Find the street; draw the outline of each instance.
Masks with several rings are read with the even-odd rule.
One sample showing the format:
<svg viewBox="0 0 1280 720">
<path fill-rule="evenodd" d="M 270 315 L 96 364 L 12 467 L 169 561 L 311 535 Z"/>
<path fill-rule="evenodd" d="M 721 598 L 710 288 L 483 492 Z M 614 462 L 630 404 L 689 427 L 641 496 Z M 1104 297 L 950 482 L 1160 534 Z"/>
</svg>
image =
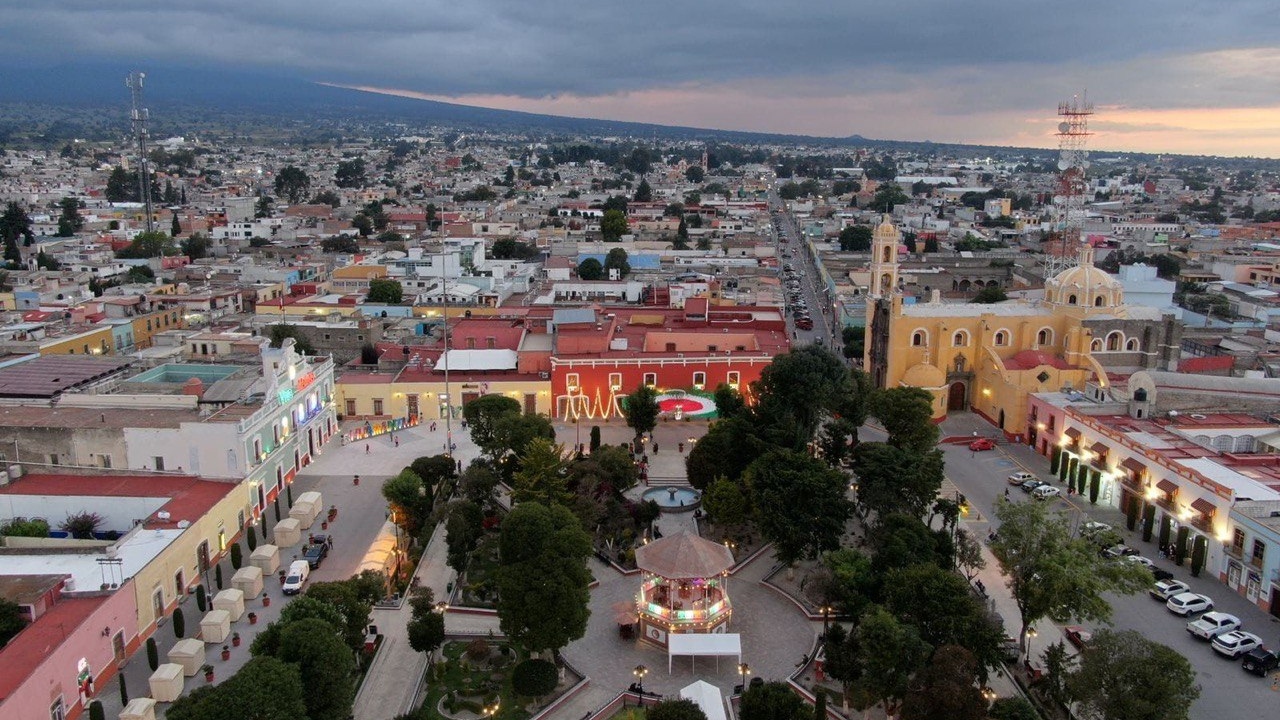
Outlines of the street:
<svg viewBox="0 0 1280 720">
<path fill-rule="evenodd" d="M 791 312 L 793 303 L 787 302 L 786 316 L 793 331 L 794 345 L 803 345 L 819 341 L 839 353 L 840 338 L 833 336 L 829 327 L 831 312 L 830 302 L 824 299 L 823 289 L 818 286 L 818 273 L 807 247 L 801 238 L 795 219 L 775 193 L 771 193 L 770 205 L 778 242 L 779 261 L 781 265 L 789 264 L 793 267 L 813 323 L 812 329 L 806 330 L 795 327 L 795 319 Z M 789 253 L 791 257 L 785 257 L 783 253 Z"/>
<path fill-rule="evenodd" d="M 1272 690 L 1272 681 L 1242 672 L 1239 660 L 1231 661 L 1213 652 L 1207 642 L 1192 637 L 1185 629 L 1187 620 L 1174 615 L 1145 593 L 1110 598 L 1114 609 L 1113 630 L 1135 630 L 1150 639 L 1167 645 L 1189 658 L 1202 689 L 1200 698 L 1192 707 L 1191 718 L 1274 718 L 1280 695 Z M 1029 447 L 1000 442 L 994 451 L 972 453 L 965 444 L 943 445 L 948 476 L 982 519 L 993 520 L 996 500 L 1010 487 L 1010 501 L 1033 502 L 1025 492 L 1009 486 L 1005 478 L 1013 472 L 1025 470 L 1065 491 L 1065 486 L 1049 473 L 1049 460 L 1034 453 Z M 1120 533 L 1126 543 L 1190 586 L 1192 591 L 1210 596 L 1215 602 L 1215 609 L 1235 615 L 1243 620 L 1243 629 L 1260 635 L 1270 648 L 1280 644 L 1280 632 L 1276 618 L 1266 614 L 1243 597 L 1227 589 L 1206 571 L 1198 579 L 1190 576 L 1189 563 L 1180 568 L 1160 557 L 1154 542 L 1142 542 L 1140 533 L 1127 531 L 1121 512 L 1088 505 L 1088 501 L 1078 497 L 1051 499 L 1053 509 L 1069 512 L 1074 527 L 1090 519 L 1108 523 Z M 957 414 L 943 423 L 943 435 L 963 436 L 977 430 L 982 436 L 995 437 L 994 429 L 973 415 Z M 1041 639 L 1034 644 L 1033 655 L 1043 651 L 1047 634 L 1042 630 L 1047 622 L 1041 622 Z M 986 525 L 979 522 L 973 527 L 984 538 Z"/>
</svg>

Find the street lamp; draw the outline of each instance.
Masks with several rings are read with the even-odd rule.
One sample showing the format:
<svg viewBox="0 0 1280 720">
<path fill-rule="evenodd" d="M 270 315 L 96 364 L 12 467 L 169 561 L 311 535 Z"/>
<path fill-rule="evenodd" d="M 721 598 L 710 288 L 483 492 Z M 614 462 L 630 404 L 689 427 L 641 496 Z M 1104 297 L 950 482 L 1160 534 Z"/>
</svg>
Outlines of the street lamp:
<svg viewBox="0 0 1280 720">
<path fill-rule="evenodd" d="M 482 714 L 486 718 L 495 716 L 500 708 L 500 701 L 495 700 L 495 702 L 491 705 L 483 707 Z"/>
<path fill-rule="evenodd" d="M 645 692 L 643 688 L 643 678 L 647 674 L 648 668 L 642 664 L 636 666 L 633 671 L 633 673 L 637 678 L 637 687 L 639 694 L 643 696 Z"/>
<path fill-rule="evenodd" d="M 746 688 L 746 678 L 751 672 L 749 665 L 745 663 L 740 663 L 737 668 L 741 678 L 741 682 L 742 692 L 745 692 Z"/>
<path fill-rule="evenodd" d="M 823 638 L 825 639 L 829 629 L 829 618 L 830 614 L 833 610 L 832 606 L 828 605 L 824 605 L 820 608 L 823 614 L 823 620 L 824 624 L 823 629 Z"/>
</svg>

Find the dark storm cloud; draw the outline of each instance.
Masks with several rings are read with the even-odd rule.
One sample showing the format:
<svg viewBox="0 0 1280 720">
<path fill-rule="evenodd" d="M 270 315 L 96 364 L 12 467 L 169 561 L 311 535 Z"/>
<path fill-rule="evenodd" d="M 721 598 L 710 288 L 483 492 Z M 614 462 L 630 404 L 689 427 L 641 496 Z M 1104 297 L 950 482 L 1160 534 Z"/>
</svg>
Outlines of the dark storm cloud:
<svg viewBox="0 0 1280 720">
<path fill-rule="evenodd" d="M 1086 68 L 1129 62 L 1136 89 L 1164 72 L 1160 58 L 1233 48 L 1273 46 L 1278 24 L 1273 2 L 1036 2 L 931 0 L 920 2 L 762 2 L 755 0 L 657 0 L 646 2 L 493 0 L 415 1 L 266 0 L 172 0 L 163 4 L 138 0 L 0 0 L 0 58 L 53 61 L 120 60 L 256 67 L 332 82 L 395 87 L 435 94 L 596 95 L 671 86 L 795 78 L 831 78 L 837 93 L 871 93 L 891 90 L 906 80 L 925 85 L 952 84 L 956 101 L 973 107 L 1030 103 L 1036 75 L 1056 79 L 1067 66 Z M 992 74 L 1005 75 L 1006 83 L 992 83 Z M 974 83 L 969 93 L 953 83 Z"/>
</svg>

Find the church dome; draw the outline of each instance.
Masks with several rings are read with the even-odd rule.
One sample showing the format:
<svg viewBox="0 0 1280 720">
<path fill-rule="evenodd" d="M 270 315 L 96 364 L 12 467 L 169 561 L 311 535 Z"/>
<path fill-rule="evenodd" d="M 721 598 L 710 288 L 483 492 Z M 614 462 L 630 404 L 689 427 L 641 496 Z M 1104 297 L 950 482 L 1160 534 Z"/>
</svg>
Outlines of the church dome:
<svg viewBox="0 0 1280 720">
<path fill-rule="evenodd" d="M 903 376 L 902 383 L 907 386 L 923 388 L 934 388 L 943 386 L 946 381 L 946 377 L 942 370 L 930 364 L 921 363 L 909 368 Z"/>
<path fill-rule="evenodd" d="M 1048 302 L 1060 305 L 1091 307 L 1115 307 L 1123 304 L 1123 286 L 1115 277 L 1093 264 L 1093 247 L 1085 246 L 1081 251 L 1079 264 L 1063 271 L 1046 282 L 1046 298 Z"/>
</svg>

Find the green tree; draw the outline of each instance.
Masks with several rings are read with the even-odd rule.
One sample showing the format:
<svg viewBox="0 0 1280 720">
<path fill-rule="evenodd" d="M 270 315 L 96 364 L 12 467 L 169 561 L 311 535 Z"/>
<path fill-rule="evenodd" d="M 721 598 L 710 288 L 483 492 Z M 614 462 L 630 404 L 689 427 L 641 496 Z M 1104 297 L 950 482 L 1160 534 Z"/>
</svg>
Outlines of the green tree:
<svg viewBox="0 0 1280 720">
<path fill-rule="evenodd" d="M 138 233 L 130 243 L 130 244 L 116 253 L 117 257 L 123 259 L 140 259 L 178 255 L 178 248 L 172 237 L 162 232 L 154 231 Z"/>
<path fill-rule="evenodd" d="M 655 428 L 660 411 L 655 390 L 642 382 L 638 387 L 625 398 L 623 409 L 627 425 L 635 431 L 634 441 L 638 444 L 643 434 L 651 432 Z"/>
<path fill-rule="evenodd" d="M 382 487 L 382 495 L 392 506 L 398 523 L 408 536 L 415 537 L 422 530 L 430 514 L 432 502 L 431 496 L 421 477 L 407 467 L 398 474 L 385 480 Z"/>
<path fill-rule="evenodd" d="M 329 624 L 319 619 L 310 618 L 283 625 L 277 657 L 286 662 L 297 665 L 306 683 L 307 691 L 303 699 L 306 707 L 306 716 L 312 720 L 345 720 L 349 715 L 354 696 L 353 675 L 354 665 L 351 651 L 338 632 Z"/>
<path fill-rule="evenodd" d="M 79 213 L 80 203 L 75 197 L 65 197 L 59 203 L 61 213 L 59 218 L 57 235 L 61 237 L 70 237 L 83 228 L 84 220 Z"/>
<path fill-rule="evenodd" d="M 871 394 L 868 405 L 869 413 L 879 420 L 888 434 L 887 444 L 908 452 L 923 453 L 933 450 L 937 442 L 939 430 L 931 421 L 933 410 L 933 397 L 929 392 L 918 388 L 902 387 L 878 390 Z"/>
<path fill-rule="evenodd" d="M 306 355 L 315 355 L 316 351 L 306 336 L 297 325 L 293 325 L 286 323 L 277 323 L 270 326 L 270 347 L 279 348 L 285 339 L 292 338 L 295 342 L 295 350 Z"/>
<path fill-rule="evenodd" d="M 194 261 L 208 256 L 211 243 L 209 239 L 203 235 L 198 233 L 194 233 L 180 243 L 181 253 Z"/>
<path fill-rule="evenodd" d="M 637 188 L 633 198 L 636 203 L 645 203 L 652 202 L 653 198 L 653 193 L 652 188 L 646 179 L 642 178 Z"/>
<path fill-rule="evenodd" d="M 467 422 L 472 439 L 480 449 L 492 458 L 497 458 L 515 449 L 497 446 L 496 425 L 504 417 L 521 415 L 523 409 L 517 400 L 500 394 L 489 394 L 480 397 L 463 406 L 463 416 Z"/>
<path fill-rule="evenodd" d="M 261 219 L 270 217 L 274 211 L 274 199 L 264 194 L 259 196 L 255 206 L 255 218 Z"/>
<path fill-rule="evenodd" d="M 126 280 L 131 283 L 149 283 L 155 280 L 155 275 L 149 266 L 143 265 L 133 265 L 126 274 Z"/>
<path fill-rule="evenodd" d="M 625 214 L 621 211 L 614 209 L 610 209 L 605 211 L 600 223 L 602 237 L 605 242 L 615 242 L 620 241 L 621 237 L 629 232 L 628 222 Z"/>
<path fill-rule="evenodd" d="M 1000 522 L 998 537 L 989 547 L 1001 564 L 1010 590 L 1018 607 L 1021 621 L 1020 642 L 1025 653 L 1027 630 L 1040 619 L 1047 618 L 1059 623 L 1072 621 L 1107 622 L 1113 612 L 1105 596 L 1110 593 L 1131 594 L 1149 586 L 1154 581 L 1151 572 L 1139 564 L 1102 558 L 1087 540 L 1072 537 L 1066 516 L 1060 512 L 1051 514 L 1043 503 L 1018 503 L 1000 502 L 995 511 Z"/>
<path fill-rule="evenodd" d="M 674 698 L 662 700 L 653 705 L 648 706 L 645 710 L 645 720 L 707 720 L 706 715 L 699 705 L 693 701 L 685 698 Z"/>
<path fill-rule="evenodd" d="M 277 173 L 274 183 L 275 192 L 288 200 L 290 204 L 296 205 L 302 202 L 309 192 L 311 182 L 307 173 L 296 166 L 288 165 L 283 168 Z"/>
<path fill-rule="evenodd" d="M 703 182 L 705 176 L 705 172 L 701 166 L 695 165 L 690 165 L 685 172 L 685 177 L 689 182 L 697 184 Z"/>
<path fill-rule="evenodd" d="M 334 180 L 336 186 L 340 188 L 362 188 L 367 184 L 365 162 L 360 158 L 338 162 Z"/>
<path fill-rule="evenodd" d="M 411 616 L 407 626 L 408 640 L 411 648 L 418 652 L 431 653 L 440 646 L 445 638 L 444 614 L 437 609 L 432 590 L 427 587 L 418 587 L 413 590 L 409 601 L 411 606 Z"/>
<path fill-rule="evenodd" d="M 560 649 L 585 633 L 588 615 L 590 573 L 586 567 L 586 558 L 591 554 L 591 540 L 572 513 L 562 506 L 547 506 L 534 502 L 517 504 L 502 523 L 499 544 L 499 567 L 497 574 L 499 597 L 497 608 L 502 632 L 527 649 L 537 652 Z"/>
<path fill-rule="evenodd" d="M 920 564 L 888 572 L 884 577 L 883 588 L 886 609 L 902 622 L 911 624 L 925 642 L 933 646 L 960 645 L 972 652 L 982 664 L 981 675 L 986 678 L 985 667 L 997 667 L 1001 661 L 999 649 L 1004 630 L 991 621 L 984 607 L 972 594 L 965 580 L 953 572 L 936 564 Z"/>
<path fill-rule="evenodd" d="M 807 345 L 777 357 L 763 370 L 760 380 L 753 385 L 757 399 L 756 413 L 762 437 L 772 443 L 797 450 L 803 450 L 813 438 L 823 419 L 848 402 L 855 391 L 848 368 L 841 359 L 824 347 L 816 345 Z"/>
<path fill-rule="evenodd" d="M 858 479 L 857 502 L 864 516 L 872 512 L 879 519 L 894 513 L 904 513 L 921 519 L 937 496 L 944 478 L 942 453 L 936 449 L 922 453 L 896 447 L 887 443 L 867 442 L 858 445 L 853 452 L 853 469 Z"/>
<path fill-rule="evenodd" d="M 273 657 L 256 657 L 251 659 L 237 672 L 219 685 L 202 687 L 174 702 L 166 711 L 166 718 L 173 720 L 293 720 L 306 716 L 303 677 L 298 667 Z"/>
<path fill-rule="evenodd" d="M 577 266 L 577 275 L 581 280 L 590 281 L 595 281 L 604 279 L 605 275 L 603 267 L 600 261 L 594 258 L 586 258 Z"/>
<path fill-rule="evenodd" d="M 511 677 L 513 690 L 520 696 L 536 698 L 548 695 L 555 690 L 559 677 L 555 664 L 548 660 L 537 658 L 530 658 L 519 663 L 512 668 Z"/>
<path fill-rule="evenodd" d="M 2 647 L 22 630 L 28 623 L 22 612 L 21 606 L 5 598 L 0 598 L 0 647 Z"/>
<path fill-rule="evenodd" d="M 353 254 L 358 253 L 360 249 L 358 241 L 354 238 L 344 234 L 322 240 L 321 245 L 322 251 L 328 253 L 336 253 Z"/>
<path fill-rule="evenodd" d="M 601 446 L 601 431 L 599 425 L 593 425 L 590 431 L 589 438 L 589 450 L 593 455 Z"/>
<path fill-rule="evenodd" d="M 42 538 L 49 537 L 50 527 L 47 521 L 37 518 L 33 519 L 15 518 L 0 526 L 0 536 L 8 536 Z"/>
<path fill-rule="evenodd" d="M 883 213 L 890 213 L 896 206 L 910 203 L 910 197 L 904 192 L 900 186 L 892 182 L 883 182 L 877 188 L 873 198 L 868 208 Z"/>
<path fill-rule="evenodd" d="M 804 702 L 787 684 L 775 681 L 752 686 L 745 689 L 740 698 L 738 716 L 743 720 L 811 720 L 811 715 Z"/>
<path fill-rule="evenodd" d="M 752 463 L 745 473 L 756 506 L 759 510 L 757 521 L 761 533 L 773 543 L 778 560 L 789 566 L 802 559 L 817 557 L 821 552 L 838 549 L 850 511 L 850 506 L 846 497 L 848 482 L 844 475 L 818 460 L 798 451 L 779 448 L 770 451 Z"/>
<path fill-rule="evenodd" d="M 741 478 L 746 468 L 771 446 L 758 436 L 757 430 L 748 413 L 743 414 L 715 422 L 704 436 L 691 449 L 686 459 L 686 474 L 690 484 L 699 489 L 705 489 L 716 479 L 723 476 L 733 480 Z"/>
<path fill-rule="evenodd" d="M 1117 632 L 1102 630 L 1094 634 L 1081 656 L 1079 666 L 1067 676 L 1067 686 L 1070 697 L 1082 707 L 1088 717 L 1121 720 L 1187 720 L 1191 705 L 1200 697 L 1200 688 L 1195 682 L 1195 673 L 1190 663 L 1180 652 L 1144 637 L 1135 631 Z"/>
<path fill-rule="evenodd" d="M 840 250 L 844 252 L 865 252 L 870 250 L 872 242 L 872 229 L 866 226 L 856 225 L 844 228 L 839 235 Z"/>
<path fill-rule="evenodd" d="M 182 229 L 181 222 L 177 213 L 175 211 L 171 216 L 171 222 L 170 235 L 175 238 L 182 234 Z"/>
<path fill-rule="evenodd" d="M 149 667 L 154 671 L 158 668 L 159 662 L 158 646 L 154 636 L 147 638 L 145 647 Z"/>
<path fill-rule="evenodd" d="M 116 165 L 109 176 L 104 189 L 104 195 L 108 202 L 114 203 L 125 202 L 137 199 L 137 181 L 136 174 L 132 177 L 122 166 Z"/>
<path fill-rule="evenodd" d="M 988 285 L 978 292 L 970 302 L 980 304 L 994 304 L 1007 300 L 1008 296 L 1004 289 L 999 286 Z"/>
<path fill-rule="evenodd" d="M 607 254 L 603 267 L 608 277 L 608 271 L 616 269 L 618 272 L 619 279 L 624 279 L 631 273 L 631 267 L 628 262 L 628 256 L 625 250 L 621 248 L 612 248 Z"/>
<path fill-rule="evenodd" d="M 512 474 L 522 466 L 531 442 L 537 439 L 555 440 L 555 430 L 547 416 L 518 414 L 503 416 L 496 421 L 493 432 L 494 436 L 493 443 L 496 448 L 507 448 L 506 454 L 499 457 L 496 466 L 503 478 L 509 481 Z"/>
<path fill-rule="evenodd" d="M 972 653 L 958 645 L 945 645 L 937 649 L 928 665 L 918 673 L 902 705 L 902 720 L 982 720 L 987 717 L 987 703 L 978 686 L 978 664 Z"/>
<path fill-rule="evenodd" d="M 725 383 L 721 383 L 716 388 L 713 397 L 716 409 L 717 416 L 722 419 L 730 418 L 741 414 L 746 408 L 745 401 L 737 390 Z"/>
<path fill-rule="evenodd" d="M 739 527 L 747 523 L 752 518 L 750 499 L 739 482 L 721 476 L 706 489 L 702 500 L 704 508 L 715 523 L 730 528 Z"/>
<path fill-rule="evenodd" d="M 930 647 L 919 635 L 914 627 L 901 623 L 883 608 L 873 608 L 863 615 L 855 632 L 857 653 L 855 661 L 858 667 L 856 687 L 871 703 L 883 705 L 886 715 L 894 717 L 908 692 L 912 676 L 922 667 L 930 652 Z"/>
<path fill-rule="evenodd" d="M 564 471 L 566 467 L 564 447 L 544 438 L 537 438 L 528 443 L 523 454 L 520 467 L 514 474 L 511 496 L 512 502 L 518 504 L 528 502 L 548 504 L 566 504 L 569 499 Z"/>
<path fill-rule="evenodd" d="M 4 213 L 0 215 L 0 239 L 4 244 L 4 259 L 14 267 L 21 263 L 21 254 L 18 248 L 18 239 L 23 239 L 23 245 L 30 245 L 34 238 L 31 228 L 31 221 L 25 210 L 16 202 L 10 201 L 6 206 Z"/>
<path fill-rule="evenodd" d="M 470 555 L 475 549 L 483 533 L 484 514 L 480 505 L 469 500 L 462 500 L 449 505 L 446 524 L 447 559 L 448 565 L 461 574 L 466 569 Z"/>
<path fill-rule="evenodd" d="M 988 714 L 989 720 L 1040 720 L 1040 716 L 1033 705 L 1026 698 L 1016 696 L 1015 697 L 999 698 L 993 702 Z"/>
<path fill-rule="evenodd" d="M 174 610 L 172 617 L 172 627 L 175 638 L 180 639 L 185 638 L 185 617 L 182 608 L 180 607 Z"/>
<path fill-rule="evenodd" d="M 370 288 L 366 300 L 373 303 L 400 304 L 403 299 L 403 286 L 397 281 L 388 279 L 376 278 L 370 281 Z"/>
<path fill-rule="evenodd" d="M 517 259 L 522 260 L 536 257 L 539 252 L 535 245 L 518 241 L 513 238 L 499 238 L 493 242 L 489 255 L 495 259 Z"/>
</svg>

